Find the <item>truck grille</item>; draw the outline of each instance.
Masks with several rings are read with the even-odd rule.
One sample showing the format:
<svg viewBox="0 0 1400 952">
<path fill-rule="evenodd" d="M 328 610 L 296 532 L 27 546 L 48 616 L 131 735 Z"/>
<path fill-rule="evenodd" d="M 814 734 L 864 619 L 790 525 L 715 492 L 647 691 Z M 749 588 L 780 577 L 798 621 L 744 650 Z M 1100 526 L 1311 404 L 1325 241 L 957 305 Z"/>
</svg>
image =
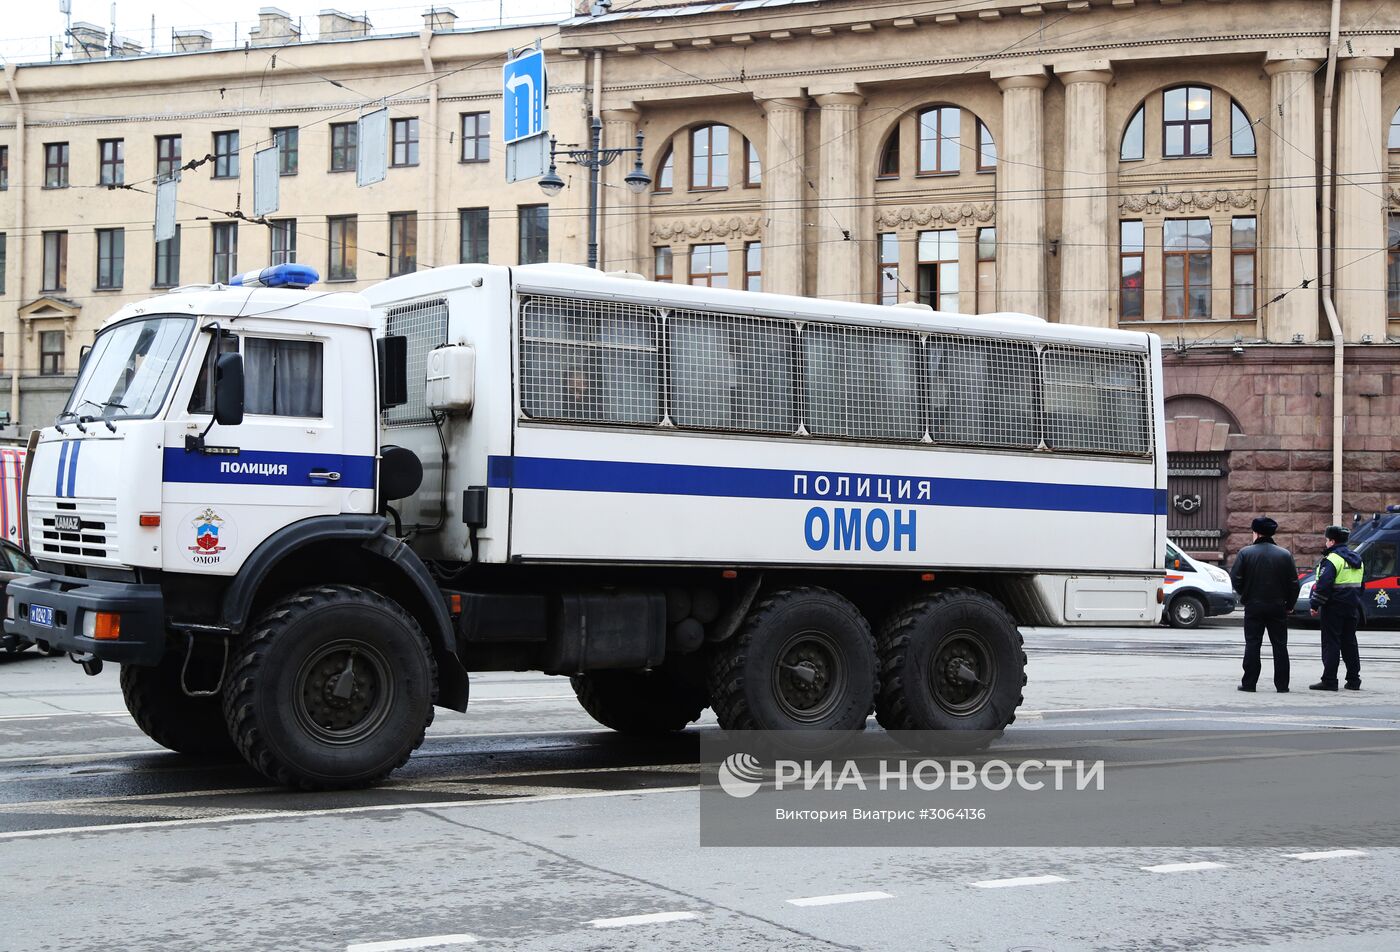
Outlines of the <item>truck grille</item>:
<svg viewBox="0 0 1400 952">
<path fill-rule="evenodd" d="M 58 560 L 82 560 L 114 563 L 118 561 L 118 537 L 115 500 L 83 499 L 72 501 L 30 497 L 29 508 L 31 551 L 36 558 Z"/>
</svg>

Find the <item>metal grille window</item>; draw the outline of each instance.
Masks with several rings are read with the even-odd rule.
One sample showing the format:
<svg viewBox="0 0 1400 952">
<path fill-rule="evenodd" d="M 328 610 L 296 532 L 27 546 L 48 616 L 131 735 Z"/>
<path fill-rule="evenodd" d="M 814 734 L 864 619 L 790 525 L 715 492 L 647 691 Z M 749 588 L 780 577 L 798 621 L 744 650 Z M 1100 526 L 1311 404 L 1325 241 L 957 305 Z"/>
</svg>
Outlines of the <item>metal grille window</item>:
<svg viewBox="0 0 1400 952">
<path fill-rule="evenodd" d="M 469 163 L 486 162 L 490 160 L 490 114 L 486 112 L 461 114 L 461 134 L 462 144 L 461 161 Z"/>
<path fill-rule="evenodd" d="M 357 259 L 357 220 L 355 216 L 335 216 L 328 218 L 329 247 L 328 280 L 335 281 L 352 281 L 356 279 Z"/>
<path fill-rule="evenodd" d="M 284 176 L 297 174 L 299 162 L 299 130 L 297 126 L 275 128 L 271 130 L 278 153 L 279 174 Z"/>
<path fill-rule="evenodd" d="M 214 151 L 214 166 L 213 177 L 217 179 L 233 179 L 239 177 L 239 132 L 235 131 L 215 132 L 213 137 Z"/>
<path fill-rule="evenodd" d="M 674 310 L 667 321 L 671 421 L 680 427 L 794 434 L 798 421 L 794 398 L 796 330 L 790 321 Z"/>
<path fill-rule="evenodd" d="M 213 255 L 212 280 L 219 284 L 227 284 L 230 278 L 237 273 L 237 222 L 217 222 L 212 225 L 213 239 Z"/>
<path fill-rule="evenodd" d="M 1117 352 L 1049 347 L 1042 354 L 1045 443 L 1052 450 L 1145 455 L 1152 450 L 1151 418 L 1148 414 L 1147 376 L 1141 356 Z"/>
<path fill-rule="evenodd" d="M 518 259 L 520 264 L 542 263 L 549 261 L 549 206 L 543 204 L 518 206 Z"/>
<path fill-rule="evenodd" d="M 124 139 L 106 139 L 99 141 L 99 155 L 100 159 L 99 184 L 104 185 L 119 185 L 124 183 Z"/>
<path fill-rule="evenodd" d="M 460 263 L 489 263 L 489 208 L 460 208 Z"/>
<path fill-rule="evenodd" d="M 722 244 L 691 245 L 689 252 L 689 284 L 698 286 L 719 287 L 728 287 L 727 247 Z"/>
<path fill-rule="evenodd" d="M 153 287 L 175 287 L 179 284 L 180 258 L 180 226 L 176 225 L 173 238 L 155 242 L 155 269 Z"/>
<path fill-rule="evenodd" d="M 417 268 L 416 258 L 417 218 L 416 212 L 399 212 L 390 214 L 389 269 L 391 277 L 415 272 Z"/>
<path fill-rule="evenodd" d="M 331 153 L 329 171 L 333 172 L 354 171 L 357 163 L 358 129 L 357 123 L 339 123 L 330 125 Z"/>
<path fill-rule="evenodd" d="M 745 243 L 745 289 L 749 291 L 762 291 L 762 243 L 758 241 Z"/>
<path fill-rule="evenodd" d="M 1231 227 L 1231 268 L 1232 276 L 1231 301 L 1232 317 L 1253 317 L 1255 312 L 1256 282 L 1257 219 L 1252 216 L 1232 218 Z"/>
<path fill-rule="evenodd" d="M 976 268 L 976 313 L 991 313 L 997 311 L 996 252 L 996 227 L 991 227 L 978 228 L 976 250 L 977 259 Z"/>
<path fill-rule="evenodd" d="M 47 231 L 43 233 L 42 291 L 66 291 L 67 279 L 67 257 L 68 235 L 67 231 Z"/>
<path fill-rule="evenodd" d="M 270 221 L 270 248 L 271 264 L 275 265 L 295 263 L 297 259 L 297 219 L 276 219 Z"/>
<path fill-rule="evenodd" d="M 392 166 L 416 166 L 419 162 L 419 121 L 416 117 L 392 119 Z"/>
<path fill-rule="evenodd" d="M 1183 86 L 1166 90 L 1163 95 L 1163 153 L 1165 157 L 1209 156 L 1211 152 L 1211 117 L 1212 97 L 1210 88 L 1191 86 Z"/>
<path fill-rule="evenodd" d="M 959 311 L 959 276 L 958 235 L 955 230 L 945 230 L 921 232 L 918 237 L 919 274 L 919 287 L 918 302 L 927 304 L 937 310 L 954 313 Z"/>
<path fill-rule="evenodd" d="M 994 171 L 997 165 L 997 151 L 995 142 L 989 128 L 979 119 L 977 125 L 979 145 L 977 168 L 979 172 Z"/>
<path fill-rule="evenodd" d="M 170 136 L 157 136 L 156 141 L 156 151 L 157 159 L 155 172 L 157 177 L 162 179 L 177 175 L 181 164 L 182 144 L 181 136 L 177 135 Z"/>
<path fill-rule="evenodd" d="M 1166 219 L 1163 224 L 1164 314 L 1167 319 L 1207 319 L 1211 317 L 1211 223 L 1209 219 Z"/>
<path fill-rule="evenodd" d="M 44 145 L 45 165 L 45 173 L 44 188 L 66 188 L 69 184 L 69 143 L 65 142 L 58 143 L 48 143 Z"/>
<path fill-rule="evenodd" d="M 579 300 L 550 296 L 532 296 L 521 307 L 522 408 L 533 419 L 622 424 L 655 424 L 660 422 L 660 327 L 657 313 L 649 308 L 621 303 Z"/>
<path fill-rule="evenodd" d="M 1144 316 L 1144 233 L 1142 220 L 1120 221 L 1120 320 L 1141 320 Z"/>
<path fill-rule="evenodd" d="M 385 424 L 391 426 L 415 425 L 432 422 L 432 414 L 426 404 L 426 377 L 428 357 L 432 350 L 447 344 L 449 310 L 446 300 L 439 298 L 392 307 L 386 311 L 385 334 L 405 337 L 407 342 L 407 357 L 408 403 L 387 409 L 382 413 Z"/>
<path fill-rule="evenodd" d="M 805 409 L 804 421 L 811 435 L 896 441 L 920 441 L 926 432 L 920 402 L 918 336 L 911 331 L 811 324 L 803 329 L 801 345 L 804 362 L 803 393 Z"/>
<path fill-rule="evenodd" d="M 728 186 L 729 138 L 729 127 L 722 125 L 710 125 L 693 129 L 691 136 L 691 189 L 720 189 Z"/>
<path fill-rule="evenodd" d="M 1239 157 L 1256 156 L 1256 144 L 1253 126 L 1243 108 L 1236 102 L 1232 100 L 1231 105 L 1231 155 Z"/>
<path fill-rule="evenodd" d="M 960 170 L 960 130 L 962 110 L 956 107 L 942 106 L 924 110 L 918 114 L 919 144 L 918 173 L 923 174 L 953 174 Z"/>
<path fill-rule="evenodd" d="M 940 443 L 1032 449 L 1039 445 L 1038 407 L 1039 403 L 1037 356 L 1034 346 L 1024 342 L 939 334 L 927 338 L 925 367 L 929 398 L 929 434 L 935 443 Z"/>
<path fill-rule="evenodd" d="M 674 274 L 673 255 L 673 249 L 669 246 L 656 246 L 654 250 L 654 280 L 665 283 L 672 283 Z"/>
<path fill-rule="evenodd" d="M 96 230 L 97 244 L 97 289 L 116 289 L 122 287 L 124 280 L 124 229 L 100 229 Z"/>
</svg>

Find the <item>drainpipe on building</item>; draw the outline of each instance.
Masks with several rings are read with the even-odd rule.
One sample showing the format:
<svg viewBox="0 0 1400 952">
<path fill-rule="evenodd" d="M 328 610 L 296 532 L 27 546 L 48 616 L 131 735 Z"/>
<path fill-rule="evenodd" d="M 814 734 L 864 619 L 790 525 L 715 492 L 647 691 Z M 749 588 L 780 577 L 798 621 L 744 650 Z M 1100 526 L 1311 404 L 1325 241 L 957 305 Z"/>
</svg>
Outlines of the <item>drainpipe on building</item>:
<svg viewBox="0 0 1400 952">
<path fill-rule="evenodd" d="M 438 203 L 438 187 L 436 169 L 440 136 L 433 134 L 430 139 L 430 145 L 427 150 L 425 172 L 427 178 L 425 218 L 427 225 L 427 255 L 431 266 L 442 264 L 438 238 L 439 233 L 437 217 Z M 420 34 L 420 48 L 425 72 L 429 78 L 435 76 L 435 69 L 430 50 L 433 31 L 431 22 L 426 22 Z M 428 84 L 428 127 L 434 130 L 438 128 L 438 111 L 439 83 L 434 80 Z"/>
<path fill-rule="evenodd" d="M 1321 222 L 1321 298 L 1333 341 L 1332 522 L 1339 525 L 1342 521 L 1344 400 L 1344 336 L 1332 296 L 1333 274 L 1333 199 L 1335 188 L 1335 145 L 1333 133 L 1333 106 L 1339 37 L 1341 0 L 1332 0 L 1328 53 L 1322 111 L 1323 196 Z"/>
<path fill-rule="evenodd" d="M 595 172 L 596 193 L 592 196 L 599 220 L 595 224 L 598 243 L 598 266 L 600 270 L 606 270 L 606 231 L 602 226 L 602 219 L 607 211 L 604 201 L 603 176 Z M 593 91 L 590 109 L 590 123 L 595 119 L 601 121 L 602 71 L 603 54 L 601 50 L 595 50 L 593 58 Z"/>
<path fill-rule="evenodd" d="M 26 128 L 24 111 L 16 83 L 17 65 L 7 62 L 4 67 L 6 86 L 16 114 L 15 143 L 11 172 L 15 188 L 15 212 L 13 229 L 17 240 L 12 244 L 15 261 L 15 298 L 19 307 L 25 301 L 26 196 L 27 192 L 25 172 L 26 140 Z M 14 354 L 11 369 L 11 423 L 18 435 L 20 431 L 20 371 L 24 356 L 24 332 L 17 320 Z"/>
</svg>

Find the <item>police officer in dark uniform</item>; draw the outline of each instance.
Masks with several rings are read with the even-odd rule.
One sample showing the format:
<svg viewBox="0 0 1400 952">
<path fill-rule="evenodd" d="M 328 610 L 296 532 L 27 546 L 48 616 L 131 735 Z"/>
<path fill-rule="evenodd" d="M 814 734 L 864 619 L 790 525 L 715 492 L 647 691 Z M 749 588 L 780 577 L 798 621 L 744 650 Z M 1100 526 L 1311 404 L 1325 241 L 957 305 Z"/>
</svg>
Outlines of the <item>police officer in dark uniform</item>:
<svg viewBox="0 0 1400 952">
<path fill-rule="evenodd" d="M 1276 690 L 1282 694 L 1289 691 L 1290 666 L 1287 645 L 1287 616 L 1296 602 L 1300 588 L 1295 563 L 1290 552 L 1273 541 L 1278 523 L 1267 515 L 1253 519 L 1254 543 L 1238 552 L 1230 571 L 1232 586 L 1238 592 L 1245 611 L 1244 625 L 1245 645 L 1241 691 L 1254 692 L 1261 670 L 1261 646 L 1266 630 L 1271 644 Z"/>
<path fill-rule="evenodd" d="M 1363 559 L 1345 545 L 1351 533 L 1345 528 L 1334 524 L 1325 530 L 1326 552 L 1318 566 L 1310 600 L 1311 610 L 1320 616 L 1323 672 L 1321 681 L 1309 686 L 1313 690 L 1338 691 L 1337 673 L 1339 658 L 1345 663 L 1346 673 L 1345 687 L 1350 690 L 1360 690 L 1359 652 L 1356 634 L 1360 614 L 1364 574 Z"/>
</svg>

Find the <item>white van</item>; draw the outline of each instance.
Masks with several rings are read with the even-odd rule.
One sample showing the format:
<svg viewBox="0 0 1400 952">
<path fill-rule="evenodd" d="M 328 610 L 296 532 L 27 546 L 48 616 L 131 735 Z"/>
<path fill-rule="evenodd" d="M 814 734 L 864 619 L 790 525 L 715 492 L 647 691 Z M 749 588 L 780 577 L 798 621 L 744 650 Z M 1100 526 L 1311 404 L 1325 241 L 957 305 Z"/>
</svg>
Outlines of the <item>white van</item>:
<svg viewBox="0 0 1400 952">
<path fill-rule="evenodd" d="M 1220 568 L 1194 560 L 1168 540 L 1166 545 L 1163 623 L 1179 628 L 1197 628 L 1205 617 L 1228 614 L 1235 610 L 1237 599 L 1228 574 Z"/>
</svg>

